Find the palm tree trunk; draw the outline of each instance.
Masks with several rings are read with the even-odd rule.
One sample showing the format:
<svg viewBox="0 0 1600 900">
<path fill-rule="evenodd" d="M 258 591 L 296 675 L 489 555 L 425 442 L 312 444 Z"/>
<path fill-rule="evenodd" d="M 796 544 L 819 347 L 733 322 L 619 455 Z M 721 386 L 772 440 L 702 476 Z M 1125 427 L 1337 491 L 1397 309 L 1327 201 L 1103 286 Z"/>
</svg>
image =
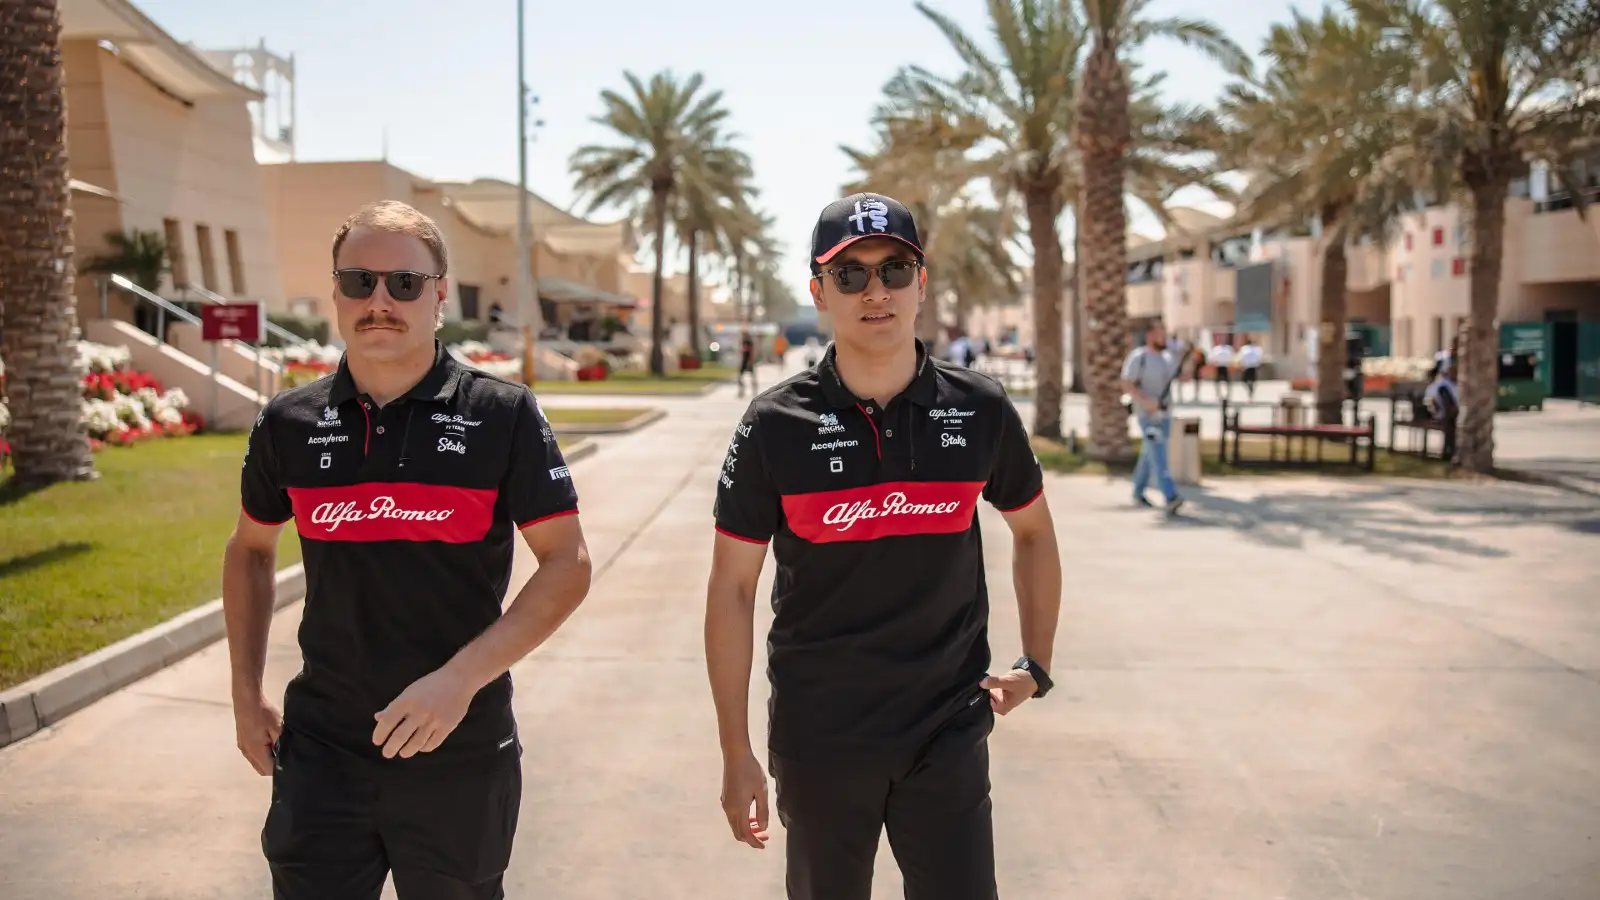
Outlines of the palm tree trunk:
<svg viewBox="0 0 1600 900">
<path fill-rule="evenodd" d="M 0 220 L 12 234 L 0 259 L 0 354 L 6 363 L 11 424 L 8 430 L 15 468 L 13 486 L 27 489 L 67 480 L 89 480 L 97 477 L 82 416 L 81 379 L 76 343 L 72 224 L 69 201 L 59 14 L 55 0 L 21 0 L 0 5 L 0 82 L 8 86 L 0 95 L 0 180 Z"/>
<path fill-rule="evenodd" d="M 1321 210 L 1322 234 L 1324 241 L 1320 298 L 1316 399 L 1318 423 L 1337 424 L 1343 420 L 1343 403 L 1346 393 L 1343 372 L 1346 360 L 1345 338 L 1347 315 L 1347 258 L 1343 230 L 1337 227 L 1341 210 L 1339 206 L 1330 205 Z"/>
<path fill-rule="evenodd" d="M 1070 393 L 1081 394 L 1086 390 L 1083 362 L 1084 356 L 1083 329 L 1084 323 L 1082 281 L 1082 223 L 1081 203 L 1074 203 L 1074 257 L 1071 299 L 1072 325 Z"/>
<path fill-rule="evenodd" d="M 1027 185 L 1024 192 L 1030 237 L 1033 247 L 1033 289 L 1035 344 L 1035 415 L 1034 432 L 1037 436 L 1058 440 L 1062 438 L 1063 348 L 1062 309 L 1062 282 L 1063 254 L 1057 223 L 1058 204 L 1056 195 L 1059 185 L 1057 178 L 1045 177 Z"/>
<path fill-rule="evenodd" d="M 688 256 L 687 281 L 689 300 L 687 316 L 689 335 L 689 352 L 697 361 L 700 357 L 699 328 L 700 329 L 698 295 L 698 246 L 699 230 L 692 229 L 688 237 Z"/>
<path fill-rule="evenodd" d="M 1125 150 L 1129 140 L 1128 83 L 1114 43 L 1101 33 L 1085 66 L 1079 115 L 1079 147 L 1083 164 L 1082 207 L 1083 257 L 1079 262 L 1086 318 L 1086 375 L 1090 397 L 1089 456 L 1114 461 L 1130 455 L 1127 413 L 1121 403 L 1120 371 L 1131 342 L 1126 315 L 1126 229 L 1124 199 Z"/>
<path fill-rule="evenodd" d="M 1505 176 L 1506 166 L 1484 166 L 1485 170 L 1494 174 L 1484 178 L 1468 180 L 1472 200 L 1473 252 L 1470 270 L 1469 316 L 1462 357 L 1458 357 L 1461 409 L 1456 458 L 1461 466 L 1475 472 L 1490 473 L 1494 470 L 1493 436 L 1498 374 L 1498 341 L 1495 333 L 1503 252 L 1504 206 L 1509 186 Z"/>
<path fill-rule="evenodd" d="M 650 373 L 660 377 L 666 373 L 662 346 L 664 341 L 662 308 L 664 287 L 664 241 L 666 226 L 666 213 L 671 189 L 658 187 L 653 190 L 652 213 L 655 230 L 655 264 L 653 282 L 653 298 L 651 314 Z"/>
<path fill-rule="evenodd" d="M 746 302 L 744 286 L 744 257 L 742 249 L 735 252 L 735 288 L 734 292 L 735 302 L 735 307 L 743 324 L 749 324 L 751 318 L 750 311 Z"/>
</svg>

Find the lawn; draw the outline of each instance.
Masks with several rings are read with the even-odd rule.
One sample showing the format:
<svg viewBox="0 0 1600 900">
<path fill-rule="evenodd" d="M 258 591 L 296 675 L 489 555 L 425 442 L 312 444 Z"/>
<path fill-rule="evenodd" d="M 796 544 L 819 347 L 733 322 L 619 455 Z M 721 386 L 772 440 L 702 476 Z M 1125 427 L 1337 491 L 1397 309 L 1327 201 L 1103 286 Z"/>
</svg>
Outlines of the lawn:
<svg viewBox="0 0 1600 900">
<path fill-rule="evenodd" d="M 245 435 L 204 435 L 153 441 L 128 448 L 106 449 L 95 456 L 101 477 L 95 482 L 64 484 L 21 496 L 0 489 L 0 688 L 5 688 L 219 597 L 223 545 L 239 513 L 239 478 Z M 285 528 L 279 548 L 279 565 L 287 566 L 300 560 L 300 545 L 291 528 Z"/>
<path fill-rule="evenodd" d="M 1032 443 L 1041 465 L 1048 470 L 1069 474 L 1130 475 L 1142 441 L 1131 438 L 1132 459 L 1124 463 L 1106 463 L 1087 459 L 1082 452 L 1072 453 L 1064 444 L 1035 436 Z M 1333 466 L 1320 470 L 1277 468 L 1238 468 L 1224 463 L 1220 457 L 1218 437 L 1201 440 L 1202 472 L 1205 477 L 1236 475 L 1260 476 L 1275 475 L 1303 476 L 1309 474 L 1357 477 L 1370 474 L 1347 466 Z M 1462 471 L 1436 459 L 1423 459 L 1407 454 L 1394 454 L 1380 447 L 1375 454 L 1372 476 L 1383 477 L 1441 478 L 1468 477 Z M 1268 459 L 1268 443 L 1265 439 L 1241 440 L 1240 451 L 1245 459 Z M 1331 444 L 1323 448 L 1324 458 L 1337 461 L 1348 458 L 1348 449 Z M 1308 452 L 1314 456 L 1316 450 L 1313 445 Z M 1279 447 L 1280 458 L 1283 451 L 1281 441 Z M 1297 443 L 1294 455 L 1300 455 Z M 1364 447 L 1360 456 L 1365 460 Z"/>
<path fill-rule="evenodd" d="M 599 407 L 581 408 L 543 407 L 546 417 L 551 424 L 559 429 L 562 425 L 611 425 L 624 423 L 651 411 L 649 407 Z"/>
<path fill-rule="evenodd" d="M 659 377 L 644 372 L 628 371 L 613 372 L 608 378 L 597 381 L 564 381 L 542 380 L 533 385 L 535 393 L 542 395 L 568 394 L 697 393 L 708 384 L 734 380 L 737 370 L 727 366 L 709 365 L 697 370 L 682 370 Z"/>
</svg>

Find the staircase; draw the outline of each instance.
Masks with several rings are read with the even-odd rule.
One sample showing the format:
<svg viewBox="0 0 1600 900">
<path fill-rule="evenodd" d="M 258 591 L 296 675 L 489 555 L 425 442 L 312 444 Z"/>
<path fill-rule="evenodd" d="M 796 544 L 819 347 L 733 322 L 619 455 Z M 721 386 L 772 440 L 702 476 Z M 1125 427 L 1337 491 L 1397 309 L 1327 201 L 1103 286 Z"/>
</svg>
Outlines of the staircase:
<svg viewBox="0 0 1600 900">
<path fill-rule="evenodd" d="M 219 372 L 215 380 L 217 396 L 215 412 L 212 407 L 212 380 L 209 362 L 202 362 L 125 321 L 107 318 L 85 321 L 81 325 L 84 339 L 97 343 L 128 348 L 134 368 L 151 373 L 167 388 L 179 388 L 188 396 L 191 408 L 205 419 L 208 428 L 220 431 L 239 431 L 248 430 L 271 394 L 258 392 L 250 385 L 230 376 L 220 363 L 228 354 L 226 349 L 219 346 Z"/>
</svg>

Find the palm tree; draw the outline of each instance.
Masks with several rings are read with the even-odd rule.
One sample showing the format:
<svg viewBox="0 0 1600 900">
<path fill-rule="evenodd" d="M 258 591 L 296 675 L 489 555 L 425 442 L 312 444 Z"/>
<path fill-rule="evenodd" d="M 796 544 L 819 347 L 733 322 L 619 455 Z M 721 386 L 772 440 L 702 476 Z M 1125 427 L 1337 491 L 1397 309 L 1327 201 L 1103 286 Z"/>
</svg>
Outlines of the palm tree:
<svg viewBox="0 0 1600 900">
<path fill-rule="evenodd" d="M 701 356 L 699 309 L 699 264 L 703 239 L 708 239 L 714 248 L 721 245 L 721 236 L 730 228 L 738 228 L 738 217 L 755 193 L 748 183 L 752 175 L 749 157 L 724 142 L 730 138 L 711 135 L 698 138 L 696 143 L 705 148 L 696 160 L 702 167 L 680 171 L 682 187 L 676 196 L 672 215 L 678 240 L 688 251 L 687 273 L 689 353 L 697 359 Z"/>
<path fill-rule="evenodd" d="M 941 283 L 953 299 L 952 319 L 957 328 L 965 329 L 970 315 L 976 309 L 1013 304 L 1019 297 L 1018 266 L 1010 254 L 1022 231 L 1015 211 L 966 201 L 946 211 L 942 223 L 943 234 L 936 253 L 929 256 L 929 267 L 941 273 Z"/>
<path fill-rule="evenodd" d="M 105 234 L 105 240 L 112 249 L 111 253 L 98 255 L 87 262 L 82 268 L 84 273 L 122 274 L 142 288 L 153 293 L 159 290 L 162 277 L 170 268 L 169 258 L 173 256 L 175 249 L 169 248 L 161 232 L 146 230 L 135 230 L 127 232 L 113 231 Z"/>
<path fill-rule="evenodd" d="M 1465 192 L 1472 234 L 1468 328 L 1460 359 L 1462 416 L 1457 445 L 1458 461 L 1469 470 L 1493 471 L 1493 421 L 1497 383 L 1497 320 L 1504 237 L 1504 209 L 1511 183 L 1530 159 L 1541 159 L 1566 172 L 1579 154 L 1600 144 L 1600 95 L 1587 80 L 1600 54 L 1600 7 L 1591 0 L 1348 0 L 1364 23 L 1387 34 L 1398 49 L 1417 61 L 1414 70 L 1390 86 L 1398 95 L 1413 100 L 1414 145 L 1436 196 Z"/>
<path fill-rule="evenodd" d="M 1415 205 L 1410 172 L 1394 161 L 1408 152 L 1396 125 L 1401 111 L 1386 84 L 1392 71 L 1409 66 L 1409 60 L 1372 28 L 1327 8 L 1315 19 L 1294 11 L 1290 23 L 1274 25 L 1262 46 L 1270 65 L 1259 79 L 1249 77 L 1229 86 L 1221 104 L 1223 127 L 1220 161 L 1226 167 L 1249 173 L 1251 180 L 1240 205 L 1239 217 L 1255 224 L 1280 225 L 1316 217 L 1321 225 L 1322 270 L 1316 403 L 1320 422 L 1341 422 L 1344 395 L 1347 241 L 1364 236 L 1385 236 L 1400 214 Z"/>
<path fill-rule="evenodd" d="M 1058 224 L 1070 171 L 1070 135 L 1077 87 L 1076 68 L 1085 40 L 1083 28 L 1070 0 L 987 0 L 988 18 L 1003 55 L 998 61 L 951 19 L 918 1 L 917 8 L 940 30 L 962 60 L 964 71 L 955 79 L 942 78 L 916 65 L 907 69 L 922 95 L 980 128 L 985 146 L 997 147 L 990 158 L 1003 188 L 1022 197 L 1033 254 L 1033 291 L 1036 365 L 1035 434 L 1060 439 L 1063 368 L 1062 278 L 1063 254 Z"/>
<path fill-rule="evenodd" d="M 593 120 L 612 129 L 623 140 L 620 145 L 585 145 L 574 152 L 568 164 L 575 177 L 575 193 L 587 199 L 587 212 L 612 204 L 647 208 L 648 226 L 655 237 L 655 267 L 652 291 L 650 372 L 664 375 L 662 303 L 666 237 L 673 194 L 680 189 L 683 171 L 706 171 L 707 141 L 715 138 L 728 114 L 719 91 L 702 92 L 704 77 L 697 72 L 681 82 L 670 70 L 654 74 L 647 85 L 631 72 L 623 73 L 632 96 L 625 96 L 609 89 L 601 92 L 605 112 Z"/>
<path fill-rule="evenodd" d="M 1125 194 L 1127 155 L 1131 139 L 1130 82 L 1124 56 L 1149 38 L 1159 36 L 1175 39 L 1208 54 L 1234 73 L 1245 74 L 1249 69 L 1248 59 L 1214 24 L 1192 19 L 1151 19 L 1144 16 L 1151 0 L 1081 0 L 1093 43 L 1085 63 L 1077 101 L 1076 142 L 1082 158 L 1081 240 L 1087 374 L 1090 397 L 1089 455 L 1101 458 L 1120 458 L 1129 454 L 1127 416 L 1121 404 L 1120 371 L 1128 346 L 1125 287 L 1127 275 Z"/>
<path fill-rule="evenodd" d="M 81 370 L 74 338 L 76 328 L 72 223 L 70 214 L 59 12 L 55 0 L 18 0 L 0 5 L 0 100 L 0 195 L 0 216 L 9 234 L 0 259 L 0 356 L 6 360 L 9 408 L 12 421 L 8 429 L 15 469 L 11 486 L 26 490 L 65 480 L 89 480 L 96 477 L 87 433 L 81 419 Z"/>
</svg>

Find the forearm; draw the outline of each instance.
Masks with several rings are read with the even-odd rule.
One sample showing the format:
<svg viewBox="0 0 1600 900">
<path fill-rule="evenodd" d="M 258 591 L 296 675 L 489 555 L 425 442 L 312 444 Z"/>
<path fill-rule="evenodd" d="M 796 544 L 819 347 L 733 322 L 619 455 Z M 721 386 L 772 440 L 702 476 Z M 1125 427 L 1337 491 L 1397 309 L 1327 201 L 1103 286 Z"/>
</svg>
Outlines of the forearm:
<svg viewBox="0 0 1600 900">
<path fill-rule="evenodd" d="M 1149 404 L 1150 398 L 1135 383 L 1123 380 L 1122 385 L 1123 392 L 1128 394 L 1138 402 L 1143 405 Z"/>
<path fill-rule="evenodd" d="M 719 739 L 725 758 L 732 758 L 751 752 L 748 715 L 749 687 L 753 661 L 754 620 L 754 587 L 713 580 L 708 589 L 705 637 L 708 674 L 718 722 Z"/>
<path fill-rule="evenodd" d="M 591 568 L 587 555 L 541 564 L 518 593 L 508 610 L 492 625 L 458 652 L 445 666 L 469 683 L 474 692 L 494 681 L 516 663 L 542 645 L 580 605 L 589 590 Z"/>
<path fill-rule="evenodd" d="M 1014 546 L 1013 580 L 1018 602 L 1023 653 L 1039 662 L 1048 672 L 1051 668 L 1055 635 L 1059 618 L 1061 586 L 1061 565 L 1055 536 L 1052 529 L 1016 542 Z"/>
<path fill-rule="evenodd" d="M 276 552 L 249 548 L 230 541 L 225 548 L 222 583 L 224 620 L 230 661 L 232 694 L 236 700 L 253 700 L 259 698 L 262 692 L 267 646 L 276 592 L 275 578 Z"/>
</svg>

